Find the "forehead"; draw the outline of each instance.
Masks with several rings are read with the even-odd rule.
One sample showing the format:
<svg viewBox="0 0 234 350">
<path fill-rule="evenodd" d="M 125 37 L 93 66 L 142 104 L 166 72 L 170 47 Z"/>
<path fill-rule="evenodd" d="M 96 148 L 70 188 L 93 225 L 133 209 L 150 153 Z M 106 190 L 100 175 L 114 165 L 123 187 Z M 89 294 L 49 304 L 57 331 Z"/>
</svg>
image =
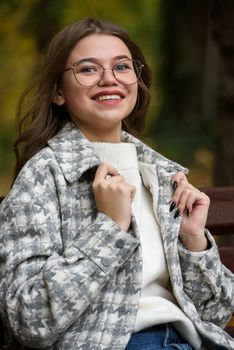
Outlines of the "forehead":
<svg viewBox="0 0 234 350">
<path fill-rule="evenodd" d="M 118 56 L 125 55 L 131 59 L 131 54 L 128 48 L 124 42 L 119 38 L 115 36 L 106 34 L 92 34 L 85 37 L 80 40 L 75 46 L 72 50 L 68 58 L 67 62 L 71 64 L 79 60 L 86 58 L 95 58 L 102 61 L 105 61 L 113 59 Z"/>
</svg>

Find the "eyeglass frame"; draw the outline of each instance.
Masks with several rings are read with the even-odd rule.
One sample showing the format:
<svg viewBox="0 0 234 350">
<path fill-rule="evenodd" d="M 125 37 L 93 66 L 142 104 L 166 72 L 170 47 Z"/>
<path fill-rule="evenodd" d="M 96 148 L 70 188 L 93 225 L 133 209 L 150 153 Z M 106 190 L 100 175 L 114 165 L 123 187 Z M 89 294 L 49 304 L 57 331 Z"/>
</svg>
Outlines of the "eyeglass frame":
<svg viewBox="0 0 234 350">
<path fill-rule="evenodd" d="M 92 85 L 85 85 L 81 84 L 77 78 L 75 71 L 75 66 L 82 62 L 83 61 L 92 62 L 94 61 L 90 60 L 84 60 L 73 63 L 72 66 L 65 68 L 62 73 L 64 73 L 67 71 L 72 70 L 74 75 L 75 79 L 79 85 L 86 87 L 92 87 L 99 84 L 100 82 L 103 78 L 106 70 L 111 70 L 114 77 L 120 84 L 127 85 L 132 85 L 136 83 L 139 79 L 141 75 L 143 66 L 145 65 L 139 60 L 137 59 L 124 59 L 126 60 L 117 63 L 112 66 L 112 68 L 107 68 L 103 67 L 100 63 L 96 62 L 94 62 L 95 64 L 99 65 L 102 69 L 102 73 L 99 81 Z M 120 81 L 116 78 L 114 71 L 114 67 L 119 64 L 126 62 L 127 61 L 132 61 L 133 65 L 134 72 L 136 73 L 136 81 L 132 83 L 127 84 Z M 134 62 L 136 62 L 140 63 L 140 66 L 136 68 L 135 69 Z M 136 69 L 138 69 L 138 73 L 137 75 Z"/>
</svg>

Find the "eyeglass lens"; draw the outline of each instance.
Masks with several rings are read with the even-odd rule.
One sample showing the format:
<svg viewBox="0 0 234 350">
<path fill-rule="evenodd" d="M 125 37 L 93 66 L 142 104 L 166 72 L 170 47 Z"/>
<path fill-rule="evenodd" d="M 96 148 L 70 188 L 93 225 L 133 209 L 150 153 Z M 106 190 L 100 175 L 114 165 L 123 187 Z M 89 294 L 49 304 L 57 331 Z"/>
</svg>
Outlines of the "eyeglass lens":
<svg viewBox="0 0 234 350">
<path fill-rule="evenodd" d="M 93 86 L 99 83 L 103 77 L 103 76 L 107 70 L 111 70 L 116 80 L 120 83 L 126 85 L 130 85 L 136 83 L 139 78 L 143 66 L 140 61 L 136 60 L 126 60 L 120 62 L 116 64 L 110 69 L 106 69 L 99 64 L 95 62 L 90 61 L 86 61 L 75 64 L 74 63 L 73 70 L 76 79 L 78 83 L 84 86 Z"/>
</svg>

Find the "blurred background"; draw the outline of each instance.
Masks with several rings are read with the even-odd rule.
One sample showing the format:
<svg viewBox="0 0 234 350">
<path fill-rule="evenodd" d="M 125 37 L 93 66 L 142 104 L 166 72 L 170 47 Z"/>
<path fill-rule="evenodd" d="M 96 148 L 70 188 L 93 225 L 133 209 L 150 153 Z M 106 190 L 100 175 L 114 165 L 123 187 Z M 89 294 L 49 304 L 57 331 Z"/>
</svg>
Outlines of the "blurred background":
<svg viewBox="0 0 234 350">
<path fill-rule="evenodd" d="M 37 71 L 45 47 L 54 34 L 65 26 L 85 17 L 100 17 L 118 23 L 126 28 L 132 37 L 142 49 L 153 71 L 154 79 L 151 91 L 152 101 L 147 123 L 146 139 L 149 144 L 164 155 L 190 168 L 190 179 L 196 186 L 223 186 L 234 185 L 234 0 L 80 0 L 0 0 L 0 196 L 7 193 L 11 184 L 14 165 L 14 156 L 12 152 L 12 144 L 15 138 L 15 113 L 19 95 L 32 79 Z"/>
</svg>

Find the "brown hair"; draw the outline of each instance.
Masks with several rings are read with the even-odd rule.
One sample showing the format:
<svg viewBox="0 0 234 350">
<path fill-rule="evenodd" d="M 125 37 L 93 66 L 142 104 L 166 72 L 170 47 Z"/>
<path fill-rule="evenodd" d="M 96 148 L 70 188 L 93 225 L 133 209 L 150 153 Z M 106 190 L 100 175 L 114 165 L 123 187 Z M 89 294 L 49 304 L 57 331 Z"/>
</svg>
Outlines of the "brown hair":
<svg viewBox="0 0 234 350">
<path fill-rule="evenodd" d="M 70 118 L 65 106 L 59 106 L 53 103 L 53 99 L 57 91 L 60 80 L 68 57 L 70 53 L 79 40 L 93 33 L 101 33 L 113 35 L 119 37 L 127 46 L 133 58 L 141 61 L 144 66 L 138 85 L 138 96 L 136 104 L 133 110 L 123 122 L 123 129 L 137 136 L 144 130 L 145 118 L 150 99 L 149 93 L 148 89 L 151 83 L 151 75 L 150 70 L 141 51 L 138 47 L 131 39 L 126 31 L 120 26 L 107 21 L 96 19 L 84 19 L 67 27 L 56 35 L 52 40 L 46 51 L 40 75 L 33 87 L 28 88 L 22 95 L 20 99 L 17 114 L 19 136 L 14 145 L 14 149 L 16 157 L 16 161 L 15 176 L 16 176 L 25 163 L 36 153 L 47 145 L 47 141 L 57 133 Z M 30 97 L 34 88 L 38 89 L 34 95 L 33 100 L 25 113 L 23 113 L 23 106 L 28 96 Z"/>
</svg>

